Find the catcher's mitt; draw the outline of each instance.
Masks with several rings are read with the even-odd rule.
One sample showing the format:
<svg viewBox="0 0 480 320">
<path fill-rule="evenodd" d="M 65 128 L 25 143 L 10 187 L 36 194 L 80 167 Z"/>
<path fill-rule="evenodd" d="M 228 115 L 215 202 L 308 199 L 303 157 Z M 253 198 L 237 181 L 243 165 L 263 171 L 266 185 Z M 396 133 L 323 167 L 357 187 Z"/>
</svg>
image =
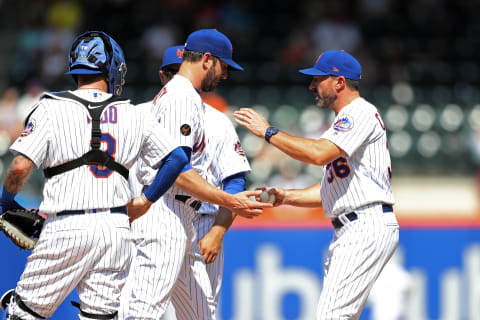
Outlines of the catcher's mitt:
<svg viewBox="0 0 480 320">
<path fill-rule="evenodd" d="M 5 234 L 8 237 L 18 246 L 23 249 L 29 250 L 34 248 L 39 237 L 45 219 L 38 214 L 38 210 L 12 209 L 4 212 L 0 217 L 0 228 Z"/>
</svg>

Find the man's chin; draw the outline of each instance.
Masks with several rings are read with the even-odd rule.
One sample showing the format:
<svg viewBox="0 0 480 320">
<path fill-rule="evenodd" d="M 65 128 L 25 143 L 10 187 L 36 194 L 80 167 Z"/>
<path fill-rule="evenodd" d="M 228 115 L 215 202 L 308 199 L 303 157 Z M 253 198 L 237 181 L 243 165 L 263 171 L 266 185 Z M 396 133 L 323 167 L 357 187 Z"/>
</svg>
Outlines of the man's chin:
<svg viewBox="0 0 480 320">
<path fill-rule="evenodd" d="M 316 98 L 316 106 L 320 109 L 327 108 L 327 107 L 324 102 L 324 100 L 318 98 L 317 100 Z"/>
</svg>

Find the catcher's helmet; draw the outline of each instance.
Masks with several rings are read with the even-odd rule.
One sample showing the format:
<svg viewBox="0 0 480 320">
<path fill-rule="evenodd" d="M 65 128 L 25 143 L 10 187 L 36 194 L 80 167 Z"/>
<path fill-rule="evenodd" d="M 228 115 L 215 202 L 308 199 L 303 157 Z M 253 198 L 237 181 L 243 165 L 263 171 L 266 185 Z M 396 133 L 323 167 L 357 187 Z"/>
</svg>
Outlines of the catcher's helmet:
<svg viewBox="0 0 480 320">
<path fill-rule="evenodd" d="M 73 42 L 69 54 L 69 70 L 66 74 L 75 76 L 79 74 L 105 74 L 108 82 L 108 92 L 119 95 L 125 82 L 125 76 L 127 71 L 126 64 L 122 49 L 115 40 L 103 32 L 99 31 L 89 31 L 79 35 Z"/>
</svg>

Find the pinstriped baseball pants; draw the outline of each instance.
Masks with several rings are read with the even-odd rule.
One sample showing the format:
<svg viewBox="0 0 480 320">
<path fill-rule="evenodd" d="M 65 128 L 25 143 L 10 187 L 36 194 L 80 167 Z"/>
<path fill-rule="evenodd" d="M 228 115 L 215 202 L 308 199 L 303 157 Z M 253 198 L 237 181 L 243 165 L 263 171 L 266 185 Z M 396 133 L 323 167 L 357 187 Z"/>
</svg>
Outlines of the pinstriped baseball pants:
<svg viewBox="0 0 480 320">
<path fill-rule="evenodd" d="M 72 290 L 76 287 L 80 301 L 81 309 L 86 312 L 96 314 L 112 314 L 118 310 L 120 301 L 120 292 L 125 282 L 129 266 L 131 262 L 131 254 L 133 247 L 127 214 L 111 214 L 107 211 L 101 213 L 77 215 L 48 218 L 43 228 L 38 242 L 28 259 L 27 265 L 15 290 L 25 304 L 36 313 L 49 318 Z M 20 308 L 13 302 L 9 307 L 10 314 L 16 315 L 25 320 L 37 319 Z"/>
<path fill-rule="evenodd" d="M 191 208 L 178 201 L 172 202 L 169 208 L 165 203 L 169 203 L 168 197 L 164 196 L 166 201 L 157 201 L 144 216 L 132 225 L 133 230 L 140 238 L 137 242 L 137 252 L 130 275 L 132 279 L 132 292 L 128 304 L 128 315 L 125 319 L 140 319 L 145 320 L 162 319 L 173 296 L 180 302 L 181 308 L 176 309 L 177 319 L 187 319 L 210 320 L 214 319 L 214 310 L 213 299 L 203 256 L 201 255 L 196 242 L 196 234 L 192 221 L 195 214 Z M 180 205 L 185 207 L 175 208 Z"/>
<path fill-rule="evenodd" d="M 355 320 L 359 318 L 370 291 L 376 279 L 397 248 L 399 239 L 399 228 L 394 212 L 383 212 L 381 204 L 373 204 L 356 211 L 358 219 L 348 223 L 341 228 L 336 230 L 333 238 L 330 244 L 325 262 L 323 289 L 318 303 L 316 320 Z"/>
</svg>

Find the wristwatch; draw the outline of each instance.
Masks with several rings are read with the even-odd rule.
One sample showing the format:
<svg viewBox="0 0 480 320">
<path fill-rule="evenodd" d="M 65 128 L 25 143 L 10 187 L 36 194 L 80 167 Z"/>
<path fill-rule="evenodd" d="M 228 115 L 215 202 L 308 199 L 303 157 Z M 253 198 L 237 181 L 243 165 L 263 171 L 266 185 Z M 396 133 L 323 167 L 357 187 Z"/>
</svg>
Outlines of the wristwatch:
<svg viewBox="0 0 480 320">
<path fill-rule="evenodd" d="M 269 144 L 270 142 L 271 137 L 279 132 L 279 129 L 277 127 L 271 126 L 269 127 L 268 127 L 265 133 L 265 139 Z"/>
</svg>

